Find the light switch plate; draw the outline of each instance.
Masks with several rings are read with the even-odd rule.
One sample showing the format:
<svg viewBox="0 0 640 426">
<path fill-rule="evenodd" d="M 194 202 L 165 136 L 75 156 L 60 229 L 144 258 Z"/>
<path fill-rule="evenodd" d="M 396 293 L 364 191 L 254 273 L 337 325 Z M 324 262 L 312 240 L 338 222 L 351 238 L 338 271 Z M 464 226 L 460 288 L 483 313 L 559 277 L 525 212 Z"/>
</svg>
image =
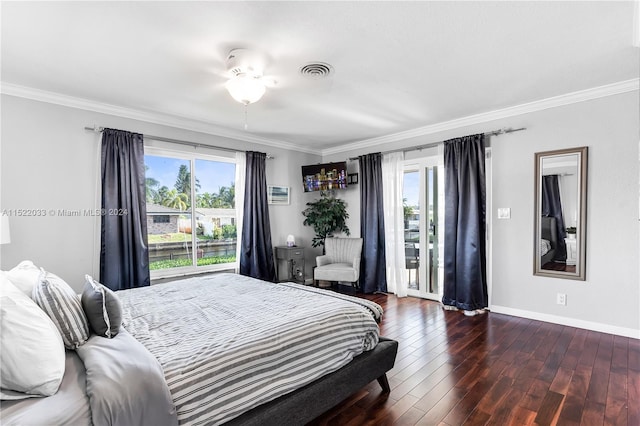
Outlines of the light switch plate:
<svg viewBox="0 0 640 426">
<path fill-rule="evenodd" d="M 498 208 L 497 212 L 498 216 L 498 219 L 510 219 L 511 215 L 510 208 Z"/>
</svg>

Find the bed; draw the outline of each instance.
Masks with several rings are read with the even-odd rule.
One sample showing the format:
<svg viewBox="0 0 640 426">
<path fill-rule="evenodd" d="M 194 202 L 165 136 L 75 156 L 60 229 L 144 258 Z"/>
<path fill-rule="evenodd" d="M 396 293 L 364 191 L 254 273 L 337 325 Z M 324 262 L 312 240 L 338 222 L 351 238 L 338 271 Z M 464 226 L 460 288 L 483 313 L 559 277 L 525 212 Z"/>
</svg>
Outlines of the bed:
<svg viewBox="0 0 640 426">
<path fill-rule="evenodd" d="M 541 260 L 540 267 L 553 260 L 557 249 L 558 244 L 556 220 L 554 217 L 541 216 L 541 239 L 540 252 Z"/>
<path fill-rule="evenodd" d="M 378 380 L 384 392 L 390 391 L 385 373 L 394 366 L 398 343 L 379 336 L 377 324 L 383 312 L 376 303 L 328 291 L 291 283 L 273 284 L 234 274 L 215 274 L 116 293 L 122 306 L 122 330 L 111 339 L 95 335 L 75 350 L 66 350 L 65 373 L 59 390 L 52 396 L 2 402 L 2 424 L 207 424 L 258 425 L 305 424 L 374 380 Z"/>
</svg>

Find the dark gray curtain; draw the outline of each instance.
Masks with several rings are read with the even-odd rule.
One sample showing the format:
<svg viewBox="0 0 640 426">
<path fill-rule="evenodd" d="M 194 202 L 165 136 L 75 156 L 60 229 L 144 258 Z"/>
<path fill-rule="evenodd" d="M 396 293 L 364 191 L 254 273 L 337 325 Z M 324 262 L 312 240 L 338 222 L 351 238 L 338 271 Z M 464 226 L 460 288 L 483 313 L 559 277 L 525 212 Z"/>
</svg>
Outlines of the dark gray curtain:
<svg viewBox="0 0 640 426">
<path fill-rule="evenodd" d="M 486 252 L 485 201 L 486 197 L 485 180 L 485 146 L 483 133 L 450 140 L 444 142 L 445 194 L 445 236 L 443 304 L 470 311 L 488 307 L 488 298 L 486 278 Z"/>
<path fill-rule="evenodd" d="M 566 231 L 563 217 L 561 200 L 559 186 L 559 179 L 558 175 L 545 175 L 542 180 L 542 216 L 553 217 L 556 219 L 557 234 L 558 236 L 556 251 L 553 260 L 562 262 L 566 261 L 566 245 L 564 240 L 566 236 Z"/>
<path fill-rule="evenodd" d="M 149 262 L 147 240 L 146 198 L 143 135 L 114 129 L 104 129 L 102 136 L 101 166 L 102 180 L 102 196 L 100 278 L 101 283 L 113 290 L 119 290 L 150 285 Z"/>
<path fill-rule="evenodd" d="M 374 153 L 359 157 L 361 220 L 361 235 L 363 239 L 363 247 L 361 259 L 360 278 L 360 288 L 364 293 L 387 292 L 384 217 L 383 205 L 382 164 L 382 153 Z"/>
<path fill-rule="evenodd" d="M 240 259 L 240 274 L 268 281 L 276 281 L 275 267 L 273 257 L 273 253 L 267 197 L 267 192 L 265 168 L 266 154 L 264 153 L 247 151 L 246 156 L 246 175 L 243 222 Z"/>
</svg>

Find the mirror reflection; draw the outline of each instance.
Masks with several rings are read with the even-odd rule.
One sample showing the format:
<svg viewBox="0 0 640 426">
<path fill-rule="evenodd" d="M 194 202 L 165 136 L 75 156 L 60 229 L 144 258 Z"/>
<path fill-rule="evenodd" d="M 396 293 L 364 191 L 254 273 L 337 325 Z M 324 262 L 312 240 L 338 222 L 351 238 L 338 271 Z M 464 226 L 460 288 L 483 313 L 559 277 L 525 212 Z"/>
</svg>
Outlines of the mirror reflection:
<svg viewBox="0 0 640 426">
<path fill-rule="evenodd" d="M 534 265 L 534 274 L 584 280 L 585 238 L 586 214 L 585 209 L 586 187 L 586 147 L 575 149 L 536 153 L 536 257 Z"/>
</svg>

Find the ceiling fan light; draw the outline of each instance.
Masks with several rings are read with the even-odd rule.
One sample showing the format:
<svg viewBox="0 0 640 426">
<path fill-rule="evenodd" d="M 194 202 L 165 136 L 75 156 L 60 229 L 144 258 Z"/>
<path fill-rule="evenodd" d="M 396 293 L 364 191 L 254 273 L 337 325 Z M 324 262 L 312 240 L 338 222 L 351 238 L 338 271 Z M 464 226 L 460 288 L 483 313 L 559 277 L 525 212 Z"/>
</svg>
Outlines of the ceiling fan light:
<svg viewBox="0 0 640 426">
<path fill-rule="evenodd" d="M 265 92 L 265 86 L 261 79 L 256 77 L 244 74 L 245 75 L 237 75 L 230 79 L 225 85 L 226 88 L 231 96 L 237 101 L 245 105 L 256 102 L 261 99 Z"/>
</svg>

